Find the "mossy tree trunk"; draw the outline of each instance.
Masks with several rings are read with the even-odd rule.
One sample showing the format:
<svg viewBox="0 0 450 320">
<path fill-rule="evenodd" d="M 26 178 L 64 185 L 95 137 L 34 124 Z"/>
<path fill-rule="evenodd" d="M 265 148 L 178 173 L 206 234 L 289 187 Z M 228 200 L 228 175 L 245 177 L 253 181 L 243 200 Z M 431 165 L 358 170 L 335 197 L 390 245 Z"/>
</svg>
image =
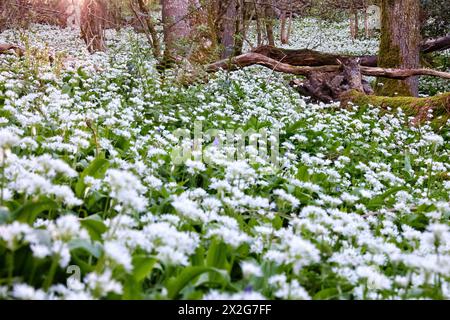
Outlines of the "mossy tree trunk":
<svg viewBox="0 0 450 320">
<path fill-rule="evenodd" d="M 420 0 L 382 0 L 381 39 L 378 60 L 378 66 L 385 68 L 397 68 L 414 69 L 419 67 L 419 57 L 421 40 L 420 31 Z M 377 95 L 390 96 L 418 96 L 418 77 L 412 77 L 405 80 L 382 79 L 378 79 L 376 91 Z"/>
<path fill-rule="evenodd" d="M 427 98 L 405 97 L 389 97 L 383 96 L 367 95 L 357 90 L 351 90 L 341 96 L 341 107 L 347 107 L 350 102 L 361 107 L 376 107 L 380 108 L 384 111 L 391 111 L 395 112 L 398 108 L 401 108 L 405 114 L 412 117 L 411 123 L 417 125 L 422 123 L 428 120 L 432 120 L 433 123 L 440 126 L 445 125 L 450 118 L 450 93 L 446 93 Z"/>
</svg>

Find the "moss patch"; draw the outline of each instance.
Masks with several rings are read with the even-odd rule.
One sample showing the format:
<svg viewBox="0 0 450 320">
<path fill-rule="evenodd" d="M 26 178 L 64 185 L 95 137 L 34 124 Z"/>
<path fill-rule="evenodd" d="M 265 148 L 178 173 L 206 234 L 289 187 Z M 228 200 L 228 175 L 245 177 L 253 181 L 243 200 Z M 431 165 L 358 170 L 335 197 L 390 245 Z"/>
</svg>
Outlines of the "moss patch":
<svg viewBox="0 0 450 320">
<path fill-rule="evenodd" d="M 445 124 L 450 117 L 450 92 L 426 98 L 404 97 L 394 97 L 382 96 L 366 95 L 356 90 L 352 90 L 344 94 L 341 98 L 341 106 L 346 107 L 350 102 L 363 108 L 374 107 L 379 107 L 385 112 L 401 108 L 406 115 L 412 116 L 416 117 L 413 122 L 416 124 L 426 121 L 429 110 L 433 110 L 433 121 L 435 125 L 440 125 Z"/>
</svg>

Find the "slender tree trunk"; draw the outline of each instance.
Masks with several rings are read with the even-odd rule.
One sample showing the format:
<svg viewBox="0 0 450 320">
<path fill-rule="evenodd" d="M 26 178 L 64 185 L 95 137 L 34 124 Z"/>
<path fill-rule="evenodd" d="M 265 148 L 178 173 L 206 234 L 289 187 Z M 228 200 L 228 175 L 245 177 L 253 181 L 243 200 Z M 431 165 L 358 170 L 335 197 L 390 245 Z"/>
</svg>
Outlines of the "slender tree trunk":
<svg viewBox="0 0 450 320">
<path fill-rule="evenodd" d="M 293 17 L 293 12 L 290 12 L 289 19 L 289 20 L 287 31 L 287 35 L 286 42 L 288 45 L 290 37 L 290 36 L 292 32 Z"/>
<path fill-rule="evenodd" d="M 224 15 L 221 19 L 222 19 L 222 23 L 221 44 L 223 48 L 221 56 L 222 60 L 223 59 L 227 58 L 233 55 L 234 51 L 235 40 L 234 38 L 236 29 L 237 15 L 238 14 L 237 9 L 237 5 L 236 0 L 229 0 L 226 4 L 226 11 Z"/>
<path fill-rule="evenodd" d="M 106 48 L 104 37 L 104 33 L 106 17 L 106 6 L 103 0 L 85 0 L 82 5 L 81 12 L 81 35 L 87 45 L 88 50 L 91 52 L 100 51 L 104 51 Z"/>
<path fill-rule="evenodd" d="M 420 26 L 420 0 L 382 0 L 381 37 L 378 61 L 378 66 L 385 68 L 404 68 L 413 69 L 419 67 L 419 56 L 421 43 Z M 376 90 L 377 95 L 393 96 L 395 95 L 404 96 L 418 96 L 418 77 L 412 77 L 404 80 L 378 79 Z"/>
<path fill-rule="evenodd" d="M 286 11 L 283 10 L 280 17 L 280 25 L 281 23 L 280 30 L 280 36 L 281 42 L 282 44 L 286 44 L 288 43 L 287 36 L 287 32 L 286 25 L 287 15 Z"/>
<path fill-rule="evenodd" d="M 233 55 L 238 55 L 242 54 L 243 45 L 246 38 L 247 33 L 249 25 L 249 24 L 246 23 L 246 17 L 247 13 L 246 10 L 245 1 L 243 0 L 237 0 L 237 15 L 235 28 L 236 32 L 234 42 L 234 50 Z"/>
<path fill-rule="evenodd" d="M 365 10 L 364 13 L 364 20 L 365 34 L 366 38 L 370 37 L 370 32 L 368 22 L 368 17 L 367 10 Z"/>
<path fill-rule="evenodd" d="M 155 58 L 159 58 L 161 54 L 161 46 L 159 38 L 157 32 L 155 24 L 146 5 L 145 6 L 144 0 L 137 0 L 137 3 L 139 7 L 140 12 L 141 12 L 145 15 L 145 19 L 147 28 L 150 35 L 153 53 L 155 57 Z M 138 19 L 142 19 L 139 16 Z"/>
<path fill-rule="evenodd" d="M 189 6 L 189 0 L 162 0 L 162 19 L 164 32 L 165 52 L 165 57 L 169 60 L 173 58 L 187 54 L 186 43 L 184 43 L 190 35 L 191 31 L 188 14 Z"/>
<path fill-rule="evenodd" d="M 259 9 L 255 1 L 254 4 L 255 15 L 256 23 L 257 41 L 257 47 L 261 46 L 262 44 L 262 33 L 260 19 L 260 14 Z"/>
<path fill-rule="evenodd" d="M 265 10 L 265 22 L 268 44 L 272 46 L 275 46 L 275 41 L 273 29 L 273 10 L 271 6 L 270 5 L 266 5 Z"/>
</svg>

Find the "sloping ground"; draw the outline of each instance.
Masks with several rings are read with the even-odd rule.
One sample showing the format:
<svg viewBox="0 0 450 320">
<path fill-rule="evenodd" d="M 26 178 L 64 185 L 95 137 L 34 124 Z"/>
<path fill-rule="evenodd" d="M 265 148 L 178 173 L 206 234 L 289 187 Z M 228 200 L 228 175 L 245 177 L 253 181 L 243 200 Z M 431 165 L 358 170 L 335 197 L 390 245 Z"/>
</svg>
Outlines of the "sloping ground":
<svg viewBox="0 0 450 320">
<path fill-rule="evenodd" d="M 145 40 L 127 31 L 111 35 L 109 54 L 88 55 L 72 33 L 36 26 L 37 34 L 30 36 L 31 41 L 47 40 L 58 50 L 66 48 L 84 67 L 63 71 L 31 56 L 21 60 L 13 56 L 0 57 L 0 145 L 2 169 L 0 227 L 0 296 L 8 298 L 164 298 L 307 299 L 450 298 L 450 233 L 448 220 L 450 212 L 450 135 L 447 124 L 435 133 L 427 122 L 420 127 L 409 126 L 410 118 L 399 110 L 386 113 L 374 108 L 355 106 L 345 111 L 336 105 L 310 104 L 288 87 L 288 79 L 257 67 L 231 73 L 221 73 L 207 84 L 185 88 L 174 85 L 170 73 L 161 79 L 154 70 L 154 62 L 144 53 Z M 227 156 L 240 146 L 235 143 L 226 144 L 227 132 L 250 129 L 268 136 L 268 146 L 279 146 L 279 156 L 275 158 L 248 145 L 245 158 L 234 162 Z M 191 160 L 178 165 L 176 156 L 180 146 L 191 149 L 202 126 L 205 161 Z M 180 143 L 180 128 L 188 129 L 190 138 Z M 9 41 L 12 33 L 5 33 L 0 37 Z"/>
</svg>

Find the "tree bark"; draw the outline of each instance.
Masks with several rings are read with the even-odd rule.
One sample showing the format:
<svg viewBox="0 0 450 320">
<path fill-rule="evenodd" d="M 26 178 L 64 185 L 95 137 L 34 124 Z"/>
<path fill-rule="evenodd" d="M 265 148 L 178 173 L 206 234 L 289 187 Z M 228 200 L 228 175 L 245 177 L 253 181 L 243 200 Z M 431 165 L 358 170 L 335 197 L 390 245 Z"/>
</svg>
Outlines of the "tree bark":
<svg viewBox="0 0 450 320">
<path fill-rule="evenodd" d="M 225 14 L 221 17 L 222 23 L 221 30 L 222 28 L 221 37 L 221 41 L 222 51 L 221 58 L 224 59 L 234 55 L 235 40 L 234 37 L 236 30 L 237 9 L 237 5 L 236 0 L 229 0 L 225 3 L 226 7 Z"/>
<path fill-rule="evenodd" d="M 315 66 L 297 66 L 275 60 L 264 55 L 255 52 L 251 52 L 229 59 L 221 60 L 206 66 L 206 72 L 216 72 L 221 69 L 226 70 L 235 70 L 253 65 L 259 65 L 267 67 L 275 71 L 297 75 L 307 75 L 311 72 L 336 72 L 341 70 L 342 61 L 350 59 L 354 60 L 356 59 L 360 63 L 359 58 L 345 57 L 338 61 L 338 64 Z M 377 76 L 392 79 L 405 79 L 419 75 L 434 76 L 447 79 L 450 79 L 450 73 L 438 71 L 430 69 L 398 69 L 360 66 L 360 74 L 368 76 Z"/>
<path fill-rule="evenodd" d="M 171 60 L 177 57 L 186 55 L 187 51 L 185 42 L 191 33 L 191 29 L 188 18 L 189 8 L 189 0 L 162 0 L 162 18 L 164 35 L 165 49 L 165 56 L 167 60 Z"/>
<path fill-rule="evenodd" d="M 253 50 L 252 52 L 261 54 L 277 61 L 296 66 L 311 66 L 334 65 L 339 64 L 337 60 L 348 58 L 352 56 L 326 53 L 313 50 L 305 49 L 285 49 L 272 46 L 262 46 Z M 377 56 L 360 56 L 360 64 L 363 66 L 377 66 Z"/>
<path fill-rule="evenodd" d="M 104 33 L 106 17 L 106 6 L 103 0 L 85 0 L 82 5 L 81 12 L 80 23 L 81 21 L 81 35 L 85 42 L 90 53 L 98 51 L 105 51 L 106 47 L 104 37 Z"/>
<path fill-rule="evenodd" d="M 286 11 L 283 10 L 281 13 L 280 20 L 280 39 L 282 44 L 286 44 L 288 43 L 287 36 L 287 29 L 286 25 L 287 19 L 287 15 Z"/>
<path fill-rule="evenodd" d="M 429 39 L 423 42 L 422 43 L 421 48 L 421 52 L 427 54 L 425 53 L 430 53 L 436 51 L 441 51 L 445 50 L 450 49 L 450 34 L 448 35 L 434 39 Z"/>
<path fill-rule="evenodd" d="M 255 48 L 252 52 L 261 54 L 278 61 L 297 66 L 317 66 L 338 64 L 337 60 L 340 59 L 352 56 L 327 53 L 306 49 L 285 49 L 267 45 Z M 421 53 L 429 53 L 437 51 L 442 51 L 450 48 L 450 35 L 434 39 L 428 39 L 422 42 L 420 48 Z M 367 55 L 365 56 L 359 56 L 361 66 L 374 67 L 378 67 L 378 56 L 374 56 Z"/>
<path fill-rule="evenodd" d="M 144 33 L 151 35 L 148 37 L 150 43 L 152 47 L 153 54 L 157 60 L 160 58 L 161 52 L 161 46 L 154 21 L 151 17 L 148 9 L 143 0 L 137 0 L 137 5 L 138 3 L 139 10 L 145 17 L 146 26 L 147 31 Z M 132 11 L 134 12 L 138 20 L 142 23 L 142 17 L 140 17 L 138 12 L 134 8 L 133 4 L 133 0 L 130 3 Z M 144 29 L 146 27 L 143 24 Z"/>
<path fill-rule="evenodd" d="M 266 5 L 265 10 L 264 8 L 265 16 L 264 18 L 265 22 L 266 31 L 268 42 L 268 44 L 271 46 L 275 46 L 275 40 L 273 28 L 273 10 L 271 6 L 270 5 Z"/>
<path fill-rule="evenodd" d="M 381 37 L 378 61 L 379 66 L 385 68 L 392 68 L 413 69 L 419 67 L 419 63 L 420 43 L 421 39 L 420 32 L 420 0 L 382 0 Z M 397 95 L 402 96 L 418 96 L 418 77 L 412 77 L 404 80 L 379 79 L 377 83 L 376 91 L 378 95 L 391 96 Z"/>
</svg>

